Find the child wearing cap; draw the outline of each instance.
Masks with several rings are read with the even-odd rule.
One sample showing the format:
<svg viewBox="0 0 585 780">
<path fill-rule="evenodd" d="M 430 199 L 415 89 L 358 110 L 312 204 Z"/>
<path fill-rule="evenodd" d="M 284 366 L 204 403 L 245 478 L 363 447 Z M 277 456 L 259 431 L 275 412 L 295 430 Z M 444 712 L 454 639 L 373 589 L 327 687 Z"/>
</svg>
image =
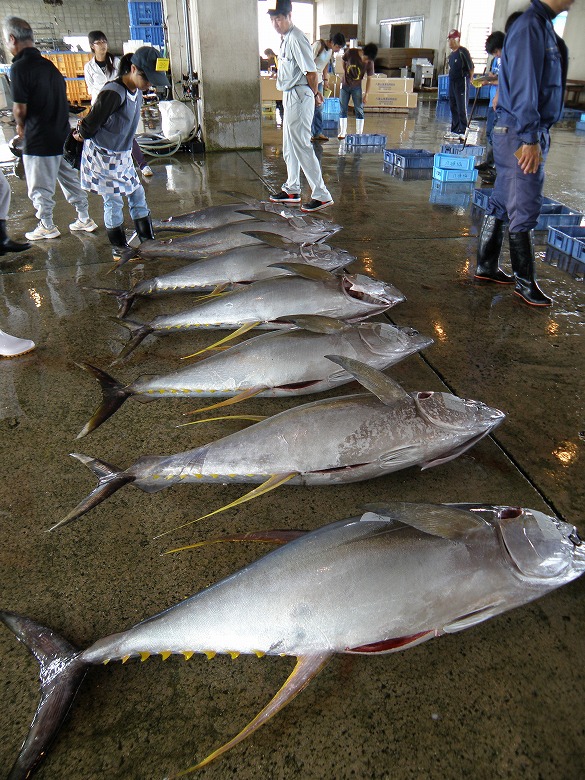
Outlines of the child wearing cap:
<svg viewBox="0 0 585 780">
<path fill-rule="evenodd" d="M 141 47 L 135 53 L 125 55 L 120 62 L 118 77 L 103 87 L 89 113 L 78 125 L 76 137 L 84 142 L 81 166 L 81 184 L 84 189 L 96 192 L 104 198 L 104 220 L 108 236 L 116 258 L 125 260 L 135 254 L 127 243 L 123 223 L 123 195 L 127 198 L 129 208 L 140 242 L 154 238 L 151 218 L 144 191 L 132 162 L 132 144 L 138 124 L 142 102 L 142 91 L 152 86 L 169 86 L 165 73 L 155 70 L 159 52 L 152 47 Z"/>
</svg>

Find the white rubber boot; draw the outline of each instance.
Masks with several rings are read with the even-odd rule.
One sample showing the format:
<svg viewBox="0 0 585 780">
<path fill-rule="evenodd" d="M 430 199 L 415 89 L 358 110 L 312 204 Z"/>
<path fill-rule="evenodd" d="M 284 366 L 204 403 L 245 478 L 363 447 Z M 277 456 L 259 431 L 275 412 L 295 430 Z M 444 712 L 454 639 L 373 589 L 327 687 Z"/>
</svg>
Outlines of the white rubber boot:
<svg viewBox="0 0 585 780">
<path fill-rule="evenodd" d="M 35 347 L 35 343 L 31 340 L 18 338 L 10 335 L 0 330 L 0 357 L 12 358 L 32 351 Z"/>
<path fill-rule="evenodd" d="M 356 134 L 359 135 L 363 134 L 364 121 L 366 121 L 363 119 L 356 119 Z"/>
<path fill-rule="evenodd" d="M 343 139 L 346 137 L 347 129 L 347 118 L 340 118 L 339 121 L 339 126 L 338 139 Z"/>
</svg>

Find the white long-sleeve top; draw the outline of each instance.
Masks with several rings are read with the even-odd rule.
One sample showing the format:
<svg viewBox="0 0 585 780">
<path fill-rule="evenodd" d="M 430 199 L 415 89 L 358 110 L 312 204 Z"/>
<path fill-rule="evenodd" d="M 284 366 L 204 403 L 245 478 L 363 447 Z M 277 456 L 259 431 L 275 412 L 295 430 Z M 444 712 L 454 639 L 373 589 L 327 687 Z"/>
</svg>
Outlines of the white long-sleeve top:
<svg viewBox="0 0 585 780">
<path fill-rule="evenodd" d="M 113 80 L 117 77 L 120 61 L 120 57 L 114 57 L 114 71 L 110 77 L 107 77 L 97 63 L 94 57 L 84 65 L 84 75 L 88 91 L 91 98 L 91 104 L 94 104 L 101 89 L 106 83 Z"/>
</svg>

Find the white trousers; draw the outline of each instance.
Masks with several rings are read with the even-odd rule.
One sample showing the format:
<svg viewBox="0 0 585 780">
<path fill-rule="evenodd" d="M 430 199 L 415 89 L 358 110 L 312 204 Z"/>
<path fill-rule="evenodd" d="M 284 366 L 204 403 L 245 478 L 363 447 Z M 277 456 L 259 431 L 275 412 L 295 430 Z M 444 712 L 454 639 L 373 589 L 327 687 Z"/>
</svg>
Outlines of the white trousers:
<svg viewBox="0 0 585 780">
<path fill-rule="evenodd" d="M 85 222 L 89 217 L 87 194 L 81 189 L 79 172 L 65 161 L 62 155 L 54 156 L 38 156 L 23 154 L 23 160 L 28 190 L 28 195 L 36 210 L 36 216 L 48 228 L 53 226 L 53 211 L 55 204 L 54 195 L 57 180 L 67 201 L 74 206 L 80 219 Z"/>
<path fill-rule="evenodd" d="M 321 169 L 311 142 L 311 127 L 314 114 L 315 102 L 313 91 L 307 86 L 300 86 L 283 93 L 284 118 L 283 123 L 283 155 L 287 168 L 287 180 L 281 189 L 289 194 L 300 194 L 301 190 L 300 177 L 301 168 L 311 188 L 311 198 L 321 201 L 330 201 L 332 198 L 323 181 Z"/>
</svg>

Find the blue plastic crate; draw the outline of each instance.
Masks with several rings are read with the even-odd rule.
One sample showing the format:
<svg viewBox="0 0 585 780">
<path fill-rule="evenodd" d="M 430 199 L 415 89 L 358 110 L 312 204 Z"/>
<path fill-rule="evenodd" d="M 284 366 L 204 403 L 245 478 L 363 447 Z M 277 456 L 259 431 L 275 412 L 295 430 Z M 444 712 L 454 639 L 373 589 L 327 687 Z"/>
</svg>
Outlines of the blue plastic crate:
<svg viewBox="0 0 585 780">
<path fill-rule="evenodd" d="M 442 182 L 433 180 L 429 199 L 430 203 L 465 208 L 469 206 L 471 200 L 474 187 L 474 182 Z"/>
<path fill-rule="evenodd" d="M 576 130 L 579 131 L 585 131 L 585 121 L 581 120 L 583 121 L 580 121 L 576 122 Z"/>
<path fill-rule="evenodd" d="M 391 164 L 385 161 L 383 167 L 383 172 L 397 178 L 407 181 L 408 180 L 429 180 L 432 176 L 432 168 L 407 168 Z"/>
<path fill-rule="evenodd" d="M 469 171 L 474 169 L 475 162 L 475 158 L 476 157 L 456 154 L 450 154 L 438 153 L 434 155 L 434 167 L 438 169 L 449 170 Z"/>
<path fill-rule="evenodd" d="M 449 75 L 438 75 L 438 96 L 439 100 L 448 99 L 449 89 Z"/>
<path fill-rule="evenodd" d="M 422 149 L 386 149 L 384 152 L 384 160 L 389 163 L 402 168 L 414 168 L 431 169 L 433 166 L 433 160 L 434 156 L 432 152 Z"/>
<path fill-rule="evenodd" d="M 486 210 L 492 193 L 494 188 L 479 188 L 474 190 L 473 195 L 473 205 L 482 210 Z"/>
<path fill-rule="evenodd" d="M 377 146 L 384 147 L 387 140 L 387 136 L 382 134 L 348 134 L 345 139 L 346 145 L 349 146 Z"/>
<path fill-rule="evenodd" d="M 469 170 L 463 170 L 439 168 L 435 166 L 433 169 L 433 178 L 443 182 L 475 182 L 478 176 L 478 171 L 473 169 Z"/>
<path fill-rule="evenodd" d="M 322 122 L 322 126 L 324 130 L 337 130 L 339 122 L 338 119 L 323 118 Z"/>
<path fill-rule="evenodd" d="M 141 40 L 147 43 L 151 43 L 153 46 L 164 47 L 164 31 L 162 26 L 130 26 L 130 36 L 132 40 Z"/>
<path fill-rule="evenodd" d="M 554 248 L 548 245 L 545 255 L 543 259 L 547 264 L 552 265 L 567 273 L 577 280 L 585 284 L 585 263 Z"/>
<path fill-rule="evenodd" d="M 574 256 L 578 259 L 585 258 L 585 227 L 575 226 L 571 227 L 563 226 L 551 227 L 548 229 L 547 243 L 562 252 L 568 255 L 574 255 L 574 246 L 578 252 Z M 575 243 L 581 244 L 579 246 L 575 247 Z"/>
<path fill-rule="evenodd" d="M 338 119 L 340 115 L 340 98 L 326 98 L 324 100 L 322 112 L 323 119 Z"/>
<path fill-rule="evenodd" d="M 162 2 L 128 2 L 128 9 L 131 26 L 147 25 L 150 26 L 158 26 L 162 24 Z"/>
<path fill-rule="evenodd" d="M 448 154 L 456 154 L 462 156 L 483 156 L 486 150 L 486 146 L 455 144 L 443 144 L 441 147 L 441 153 Z"/>
<path fill-rule="evenodd" d="M 552 226 L 579 226 L 584 215 L 559 202 L 546 199 L 550 202 L 543 203 L 538 222 L 535 228 L 538 231 L 548 230 Z"/>
</svg>

